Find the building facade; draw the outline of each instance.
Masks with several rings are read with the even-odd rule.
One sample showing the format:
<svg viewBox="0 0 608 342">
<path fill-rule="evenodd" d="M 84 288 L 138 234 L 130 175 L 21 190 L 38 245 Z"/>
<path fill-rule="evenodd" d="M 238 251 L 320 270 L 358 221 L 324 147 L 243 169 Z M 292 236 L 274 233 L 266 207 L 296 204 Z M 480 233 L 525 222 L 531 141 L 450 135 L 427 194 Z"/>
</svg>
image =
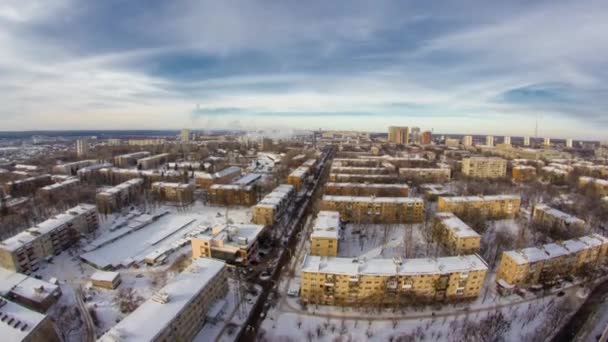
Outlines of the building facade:
<svg viewBox="0 0 608 342">
<path fill-rule="evenodd" d="M 450 254 L 457 255 L 465 255 L 478 253 L 480 249 L 481 236 L 465 223 L 452 213 L 446 212 L 437 212 L 433 224 L 433 235 L 435 239 L 445 247 Z"/>
<path fill-rule="evenodd" d="M 533 211 L 533 221 L 537 223 L 551 226 L 555 225 L 564 228 L 583 228 L 585 225 L 585 221 L 572 215 L 563 212 L 554 208 L 552 208 L 544 204 L 535 204 Z"/>
<path fill-rule="evenodd" d="M 306 303 L 326 305 L 362 306 L 379 305 L 386 306 L 401 305 L 409 303 L 425 303 L 466 300 L 475 298 L 479 295 L 485 279 L 488 268 L 485 262 L 476 255 L 461 256 L 432 259 L 371 259 L 366 261 L 350 258 L 322 257 L 309 255 L 305 258 L 301 274 L 301 286 L 300 299 Z"/>
<path fill-rule="evenodd" d="M 257 193 L 254 187 L 249 185 L 225 184 L 214 184 L 209 188 L 208 195 L 209 202 L 214 205 L 227 206 L 251 206 L 256 204 L 257 200 Z"/>
<path fill-rule="evenodd" d="M 451 175 L 451 169 L 446 167 L 440 168 L 399 168 L 399 175 L 409 180 L 416 180 L 422 182 L 446 182 L 450 181 Z"/>
<path fill-rule="evenodd" d="M 311 234 L 311 245 L 310 254 L 317 256 L 338 256 L 338 244 L 340 233 L 341 224 L 340 221 L 340 214 L 336 211 L 319 211 L 319 212 L 313 226 L 313 230 Z"/>
<path fill-rule="evenodd" d="M 295 188 L 289 184 L 280 185 L 267 195 L 256 205 L 252 209 L 252 223 L 268 226 L 273 226 L 281 217 L 290 205 L 295 195 Z"/>
<path fill-rule="evenodd" d="M 425 210 L 423 200 L 418 198 L 394 197 L 330 196 L 324 195 L 321 206 L 322 210 L 334 211 L 338 211 L 342 220 L 358 223 L 382 223 L 389 224 L 410 223 L 423 222 Z"/>
<path fill-rule="evenodd" d="M 192 253 L 192 258 L 211 258 L 223 260 L 231 264 L 247 265 L 252 260 L 257 259 L 258 243 L 258 238 L 263 232 L 265 227 L 263 225 L 251 224 L 231 224 L 212 228 L 207 228 L 191 239 Z"/>
<path fill-rule="evenodd" d="M 437 212 L 451 212 L 459 216 L 466 214 L 467 212 L 484 214 L 489 219 L 511 218 L 516 216 L 520 209 L 521 199 L 519 195 L 496 195 L 492 196 L 460 196 L 446 197 L 442 196 L 438 197 Z"/>
<path fill-rule="evenodd" d="M 325 183 L 324 192 L 325 195 L 347 196 L 365 196 L 388 197 L 408 197 L 409 189 L 408 184 L 379 184 L 357 183 L 342 183 L 329 182 Z"/>
<path fill-rule="evenodd" d="M 101 213 L 108 214 L 117 211 L 126 206 L 134 202 L 141 194 L 143 190 L 144 180 L 141 178 L 135 178 L 108 189 L 106 189 L 96 194 L 96 202 L 98 210 Z"/>
<path fill-rule="evenodd" d="M 410 143 L 410 135 L 409 128 L 407 127 L 390 126 L 388 129 L 388 142 L 389 142 L 401 145 L 406 145 Z"/>
<path fill-rule="evenodd" d="M 513 181 L 518 182 L 524 182 L 533 181 L 536 177 L 536 168 L 532 166 L 526 165 L 517 165 L 512 168 L 512 177 Z"/>
<path fill-rule="evenodd" d="M 505 159 L 492 157 L 472 157 L 470 158 L 466 158 L 462 160 L 462 173 L 470 177 L 483 178 L 500 178 L 506 176 L 507 162 Z"/>
<path fill-rule="evenodd" d="M 151 191 L 159 200 L 164 201 L 173 202 L 183 204 L 191 204 L 194 200 L 194 186 L 191 184 L 178 183 L 162 182 L 156 182 L 152 184 Z"/>
</svg>

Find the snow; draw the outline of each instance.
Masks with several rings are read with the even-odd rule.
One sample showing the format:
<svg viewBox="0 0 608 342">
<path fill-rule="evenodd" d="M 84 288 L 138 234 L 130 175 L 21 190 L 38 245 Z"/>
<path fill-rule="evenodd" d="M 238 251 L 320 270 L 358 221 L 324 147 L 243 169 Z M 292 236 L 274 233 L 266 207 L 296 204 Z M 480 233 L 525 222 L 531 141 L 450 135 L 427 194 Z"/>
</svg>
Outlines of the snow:
<svg viewBox="0 0 608 342">
<path fill-rule="evenodd" d="M 0 324 L 0 335 L 4 341 L 21 341 L 26 340 L 33 330 L 39 324 L 45 319 L 45 315 L 39 313 L 2 298 L 0 298 L 0 312 L 4 318 Z M 13 319 L 12 325 L 7 323 L 9 319 Z"/>
<path fill-rule="evenodd" d="M 119 277 L 121 275 L 117 272 L 113 272 L 97 271 L 91 276 L 91 280 L 93 281 L 112 282 Z"/>
<path fill-rule="evenodd" d="M 469 226 L 452 213 L 446 212 L 440 212 L 435 215 L 439 218 L 445 227 L 453 232 L 457 236 L 461 238 L 472 237 L 479 237 L 479 234 L 476 232 Z"/>
<path fill-rule="evenodd" d="M 381 203 L 418 203 L 422 204 L 423 200 L 419 198 L 397 197 L 385 197 L 363 196 L 341 196 L 323 195 L 323 201 L 342 202 L 358 202 Z"/>
</svg>

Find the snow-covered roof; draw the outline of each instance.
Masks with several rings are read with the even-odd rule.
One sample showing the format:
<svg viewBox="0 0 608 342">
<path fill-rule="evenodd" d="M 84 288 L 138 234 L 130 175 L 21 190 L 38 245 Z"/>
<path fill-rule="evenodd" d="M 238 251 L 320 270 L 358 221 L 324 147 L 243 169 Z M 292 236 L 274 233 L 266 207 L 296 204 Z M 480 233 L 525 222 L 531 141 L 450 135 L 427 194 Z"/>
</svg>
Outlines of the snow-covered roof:
<svg viewBox="0 0 608 342">
<path fill-rule="evenodd" d="M 244 176 L 233 182 L 233 184 L 244 185 L 250 185 L 260 179 L 262 175 L 260 174 L 251 173 Z"/>
<path fill-rule="evenodd" d="M 105 342 L 153 341 L 192 303 L 209 284 L 212 279 L 224 269 L 225 263 L 216 259 L 200 258 L 194 260 L 188 268 L 174 278 L 154 296 L 146 301 L 101 337 L 98 341 Z M 158 300 L 159 296 L 167 300 Z"/>
<path fill-rule="evenodd" d="M 169 154 L 167 153 L 161 153 L 163 154 L 159 154 L 143 158 L 139 159 L 137 162 L 139 163 L 149 161 L 153 161 L 169 157 Z"/>
<path fill-rule="evenodd" d="M 352 174 L 336 173 L 332 173 L 331 176 L 333 176 L 337 178 L 355 178 L 353 177 L 362 178 L 369 178 L 371 179 L 376 178 L 393 179 L 397 176 L 389 174 Z"/>
<path fill-rule="evenodd" d="M 519 195 L 491 195 L 487 196 L 462 196 L 446 197 L 442 197 L 443 200 L 447 202 L 469 202 L 484 201 L 488 202 L 493 201 L 516 200 L 520 200 L 521 199 Z"/>
<path fill-rule="evenodd" d="M 237 190 L 250 191 L 254 188 L 252 186 L 235 184 L 215 184 L 210 187 L 210 190 L 220 189 L 231 190 Z"/>
<path fill-rule="evenodd" d="M 233 251 L 244 248 L 249 248 L 256 242 L 258 237 L 264 229 L 264 225 L 250 224 L 230 224 L 212 228 L 208 228 L 199 234 L 194 238 L 206 240 L 211 242 L 212 247 L 219 249 L 223 249 Z"/>
<path fill-rule="evenodd" d="M 608 238 L 602 236 L 598 234 L 593 234 L 561 242 L 547 244 L 539 247 L 531 247 L 523 249 L 504 252 L 505 255 L 507 255 L 518 264 L 532 263 L 579 252 L 583 250 L 600 246 L 608 243 Z"/>
<path fill-rule="evenodd" d="M 68 187 L 75 184 L 79 183 L 79 179 L 77 178 L 71 178 L 60 182 L 51 184 L 43 187 L 40 189 L 47 191 L 51 191 L 59 189 L 64 187 Z"/>
<path fill-rule="evenodd" d="M 378 259 L 360 260 L 356 258 L 328 257 L 306 255 L 301 272 L 337 274 L 354 276 L 369 275 L 394 276 L 399 275 L 434 274 L 444 274 L 477 271 L 487 271 L 487 264 L 478 255 L 472 255 L 437 258 L 401 259 Z"/>
<path fill-rule="evenodd" d="M 120 277 L 120 273 L 118 272 L 97 271 L 96 271 L 92 275 L 90 279 L 93 281 L 112 282 L 113 282 L 118 278 Z"/>
<path fill-rule="evenodd" d="M 597 178 L 589 177 L 583 176 L 585 177 L 580 177 L 579 180 L 582 183 L 588 183 L 590 182 L 599 185 L 604 186 L 608 186 L 608 180 L 601 179 Z"/>
<path fill-rule="evenodd" d="M 340 216 L 339 212 L 335 211 L 319 211 L 317 217 L 313 226 L 313 231 L 311 234 L 311 238 L 325 238 L 338 239 L 339 235 L 340 223 Z"/>
<path fill-rule="evenodd" d="M 263 207 L 275 207 L 279 205 L 288 198 L 289 194 L 294 191 L 294 186 L 287 184 L 282 184 L 277 186 L 274 190 L 265 196 L 256 206 Z"/>
<path fill-rule="evenodd" d="M 296 177 L 300 178 L 306 176 L 306 175 L 309 171 L 309 167 L 305 166 L 301 166 L 293 170 L 289 175 L 289 177 Z"/>
<path fill-rule="evenodd" d="M 153 188 L 154 187 L 177 188 L 182 189 L 184 189 L 193 188 L 191 184 L 180 183 L 172 182 L 156 182 L 152 183 Z"/>
<path fill-rule="evenodd" d="M 411 203 L 422 204 L 423 200 L 420 198 L 398 197 L 385 197 L 363 196 L 343 196 L 323 195 L 323 201 L 342 202 L 358 202 L 381 203 Z"/>
<path fill-rule="evenodd" d="M 554 208 L 549 207 L 548 205 L 542 204 L 538 204 L 535 206 L 535 210 L 539 210 L 555 218 L 563 221 L 570 224 L 584 224 L 585 222 L 581 219 L 572 215 L 566 213 Z"/>
<path fill-rule="evenodd" d="M 0 242 L 0 248 L 6 250 L 13 251 L 37 239 L 42 235 L 45 235 L 71 221 L 75 218 L 91 211 L 96 211 L 96 206 L 89 204 L 81 204 L 64 212 L 66 213 L 59 214 L 28 229 L 12 237 Z"/>
<path fill-rule="evenodd" d="M 477 237 L 481 236 L 476 232 L 469 226 L 455 215 L 449 212 L 436 212 L 436 217 L 441 220 L 445 227 L 454 233 L 457 237 L 462 238 Z"/>
<path fill-rule="evenodd" d="M 28 337 L 37 326 L 44 320 L 46 316 L 10 301 L 0 297 L 0 313 L 7 318 L 0 323 L 0 335 L 4 341 L 23 341 L 28 339 Z M 12 319 L 11 324 L 6 323 Z"/>
<path fill-rule="evenodd" d="M 324 185 L 327 187 L 350 187 L 373 188 L 388 188 L 405 189 L 409 188 L 407 184 L 400 184 L 378 183 L 360 183 L 340 182 L 328 182 Z"/>
<path fill-rule="evenodd" d="M 142 178 L 135 178 L 129 180 L 110 188 L 105 189 L 98 194 L 109 195 L 111 195 L 125 191 L 134 186 L 140 185 L 144 183 Z"/>
</svg>

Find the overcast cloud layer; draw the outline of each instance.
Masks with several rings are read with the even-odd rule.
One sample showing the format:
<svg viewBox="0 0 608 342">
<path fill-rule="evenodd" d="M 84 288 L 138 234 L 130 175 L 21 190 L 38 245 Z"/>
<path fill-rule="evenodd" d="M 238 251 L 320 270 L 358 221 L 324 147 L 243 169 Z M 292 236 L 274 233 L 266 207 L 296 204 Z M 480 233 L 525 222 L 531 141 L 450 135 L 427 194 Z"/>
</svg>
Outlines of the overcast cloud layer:
<svg viewBox="0 0 608 342">
<path fill-rule="evenodd" d="M 604 139 L 608 123 L 608 33 L 608 1 L 431 1 L 204 1 L 192 0 L 152 1 L 2 0 L 0 10 L 0 130 L 49 129 L 266 128 L 337 128 L 385 131 L 388 125 L 415 125 L 441 132 L 522 135 L 533 135 L 535 119 L 539 118 L 541 136 Z"/>
</svg>

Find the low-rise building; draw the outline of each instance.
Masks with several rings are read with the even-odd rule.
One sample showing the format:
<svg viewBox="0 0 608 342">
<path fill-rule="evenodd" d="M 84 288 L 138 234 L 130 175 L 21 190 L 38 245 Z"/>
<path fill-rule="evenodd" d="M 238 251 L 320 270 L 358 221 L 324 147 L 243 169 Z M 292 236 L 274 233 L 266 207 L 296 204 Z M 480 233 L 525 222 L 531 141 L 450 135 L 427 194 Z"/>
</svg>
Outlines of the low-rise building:
<svg viewBox="0 0 608 342">
<path fill-rule="evenodd" d="M 96 201 L 99 212 L 107 214 L 114 212 L 134 202 L 140 195 L 142 193 L 144 181 L 142 178 L 134 178 L 111 188 L 106 189 L 96 194 Z"/>
<path fill-rule="evenodd" d="M 227 206 L 251 206 L 256 204 L 257 200 L 257 192 L 253 186 L 249 186 L 233 184 L 214 184 L 209 188 L 208 195 L 209 202 L 214 205 Z"/>
<path fill-rule="evenodd" d="M 57 302 L 62 293 L 59 286 L 51 283 L 10 270 L 0 267 L 0 296 L 13 301 L 20 305 L 22 305 L 40 312 L 45 312 Z"/>
<path fill-rule="evenodd" d="M 161 138 L 149 138 L 147 139 L 129 139 L 127 143 L 131 146 L 146 146 L 161 145 L 165 144 L 165 139 Z"/>
<path fill-rule="evenodd" d="M 220 171 L 215 173 L 199 172 L 194 173 L 195 182 L 197 186 L 202 189 L 209 189 L 212 185 L 217 184 L 228 184 L 240 176 L 242 171 L 240 167 L 231 166 Z"/>
<path fill-rule="evenodd" d="M 329 182 L 344 182 L 367 183 L 385 183 L 383 184 L 397 183 L 401 182 L 397 174 L 376 174 L 372 175 L 362 174 L 347 174 L 331 173 L 329 176 Z"/>
<path fill-rule="evenodd" d="M 367 183 L 341 183 L 329 182 L 325 184 L 324 191 L 325 195 L 350 196 L 366 196 L 389 197 L 408 197 L 409 189 L 408 184 L 389 184 Z"/>
<path fill-rule="evenodd" d="M 268 194 L 256 205 L 252 209 L 252 223 L 268 226 L 273 226 L 283 214 L 290 204 L 295 194 L 295 190 L 293 185 L 283 184 L 275 188 L 272 192 Z"/>
<path fill-rule="evenodd" d="M 462 255 L 478 253 L 480 249 L 481 236 L 465 223 L 452 213 L 446 212 L 436 212 L 433 228 L 433 236 L 447 249 L 449 253 L 454 254 Z"/>
<path fill-rule="evenodd" d="M 119 272 L 101 271 L 96 271 L 90 278 L 93 286 L 96 287 L 108 289 L 112 290 L 118 287 L 122 281 Z"/>
<path fill-rule="evenodd" d="M 146 151 L 142 151 L 140 152 L 136 152 L 127 154 L 119 155 L 114 157 L 114 165 L 121 168 L 128 168 L 132 167 L 137 166 L 137 160 L 148 157 L 152 154 Z"/>
<path fill-rule="evenodd" d="M 608 239 L 598 234 L 586 236 L 561 242 L 547 244 L 540 247 L 533 247 L 517 250 L 503 252 L 497 273 L 497 281 L 500 286 L 506 288 L 514 286 L 524 287 L 538 285 L 552 284 L 556 281 L 566 276 L 575 275 L 586 268 L 594 270 L 605 263 L 608 250 Z"/>
<path fill-rule="evenodd" d="M 451 177 L 451 169 L 446 167 L 440 168 L 399 168 L 399 175 L 407 180 L 413 180 L 423 182 L 448 182 Z"/>
<path fill-rule="evenodd" d="M 257 259 L 258 243 L 258 239 L 263 232 L 265 227 L 257 224 L 231 224 L 212 228 L 207 228 L 197 235 L 193 237 L 191 241 L 193 258 L 199 258 L 203 257 L 220 259 L 232 264 L 248 265 L 251 260 Z"/>
<path fill-rule="evenodd" d="M 589 177 L 580 177 L 579 180 L 579 187 L 591 186 L 592 187 L 597 191 L 599 195 L 604 196 L 608 195 L 608 180 L 601 179 Z"/>
<path fill-rule="evenodd" d="M 366 175 L 383 174 L 387 174 L 391 173 L 392 169 L 385 167 L 365 167 L 343 166 L 336 166 L 336 163 L 334 163 L 331 168 L 331 173 L 344 174 L 361 174 Z M 391 166 L 393 165 L 388 164 Z"/>
<path fill-rule="evenodd" d="M 4 193 L 13 197 L 26 196 L 34 194 L 39 188 L 49 185 L 53 183 L 50 174 L 45 174 L 36 176 L 20 179 L 13 181 L 8 182 L 4 184 Z"/>
<path fill-rule="evenodd" d="M 55 174 L 62 174 L 66 175 L 75 176 L 78 170 L 84 167 L 100 163 L 99 161 L 90 159 L 92 160 L 83 160 L 72 162 L 67 163 L 53 166 L 52 171 Z"/>
<path fill-rule="evenodd" d="M 466 214 L 467 212 L 476 213 L 480 213 L 484 215 L 489 219 L 495 219 L 508 218 L 516 216 L 520 209 L 521 199 L 519 195 L 496 195 L 492 196 L 462 196 L 446 197 L 442 196 L 438 197 L 437 212 L 451 212 L 459 216 Z"/>
<path fill-rule="evenodd" d="M 57 342 L 62 341 L 59 337 L 56 329 L 51 319 L 47 315 L 36 312 L 7 299 L 0 297 L 0 316 L 2 320 L 0 323 L 0 335 L 3 341 L 16 341 L 39 342 Z"/>
<path fill-rule="evenodd" d="M 462 160 L 462 173 L 467 176 L 479 178 L 500 178 L 506 176 L 507 162 L 505 159 L 493 157 L 470 157 Z"/>
<path fill-rule="evenodd" d="M 359 223 L 407 223 L 422 222 L 424 217 L 424 204 L 422 199 L 416 198 L 396 197 L 332 196 L 324 195 L 321 206 L 322 210 L 338 211 L 343 220 Z"/>
<path fill-rule="evenodd" d="M 227 274 L 226 265 L 223 261 L 206 258 L 200 258 L 194 260 L 186 269 L 168 282 L 165 286 L 123 319 L 100 338 L 99 342 L 110 342 L 151 341 L 155 342 L 170 341 L 191 341 L 206 322 L 208 311 L 216 301 L 225 297 L 228 291 Z"/>
<path fill-rule="evenodd" d="M 153 182 L 151 188 L 152 192 L 159 200 L 173 202 L 183 204 L 191 204 L 194 200 L 194 186 L 191 184 L 178 183 L 166 182 Z"/>
<path fill-rule="evenodd" d="M 336 211 L 320 211 L 318 214 L 313 226 L 313 230 L 311 234 L 311 249 L 310 254 L 320 256 L 338 256 L 338 244 L 340 232 L 340 214 Z"/>
<path fill-rule="evenodd" d="M 305 166 L 300 166 L 293 171 L 288 175 L 287 180 L 288 184 L 290 184 L 294 186 L 296 192 L 300 192 L 305 186 L 305 181 L 307 176 L 308 176 L 310 168 Z"/>
<path fill-rule="evenodd" d="M 79 239 L 80 235 L 92 232 L 98 228 L 98 222 L 97 211 L 94 205 L 82 204 L 26 230 L 12 237 L 0 242 L 0 266 L 22 273 L 28 274 L 38 270 L 40 261 L 45 258 L 59 253 L 70 246 Z"/>
<path fill-rule="evenodd" d="M 560 227 L 567 228 L 583 228 L 585 224 L 585 221 L 572 215 L 568 214 L 544 204 L 535 204 L 533 211 L 533 218 L 534 222 L 546 225 L 552 226 L 556 225 Z"/>
<path fill-rule="evenodd" d="M 420 190 L 424 195 L 424 198 L 428 201 L 436 201 L 439 196 L 447 197 L 449 196 L 453 196 L 454 194 L 450 188 L 444 184 L 436 184 L 431 183 L 427 184 L 422 184 L 419 186 Z"/>
<path fill-rule="evenodd" d="M 48 201 L 54 201 L 60 198 L 62 194 L 70 193 L 78 188 L 80 184 L 79 178 L 70 178 L 65 180 L 45 186 L 41 188 L 37 191 L 38 196 Z"/>
<path fill-rule="evenodd" d="M 512 179 L 517 182 L 525 182 L 534 180 L 536 177 L 536 168 L 532 166 L 524 165 L 517 165 L 512 168 Z"/>
<path fill-rule="evenodd" d="M 306 303 L 329 305 L 373 305 L 396 306 L 408 303 L 457 301 L 476 298 L 481 292 L 488 268 L 486 263 L 477 255 L 460 256 L 431 259 L 379 259 L 359 260 L 355 258 L 324 257 L 307 255 L 301 273 L 301 286 L 300 299 Z"/>
<path fill-rule="evenodd" d="M 142 158 L 137 160 L 137 168 L 145 170 L 150 169 L 157 169 L 162 165 L 168 162 L 170 158 L 170 154 L 166 153 L 162 153 L 164 154 L 159 154 Z"/>
</svg>

